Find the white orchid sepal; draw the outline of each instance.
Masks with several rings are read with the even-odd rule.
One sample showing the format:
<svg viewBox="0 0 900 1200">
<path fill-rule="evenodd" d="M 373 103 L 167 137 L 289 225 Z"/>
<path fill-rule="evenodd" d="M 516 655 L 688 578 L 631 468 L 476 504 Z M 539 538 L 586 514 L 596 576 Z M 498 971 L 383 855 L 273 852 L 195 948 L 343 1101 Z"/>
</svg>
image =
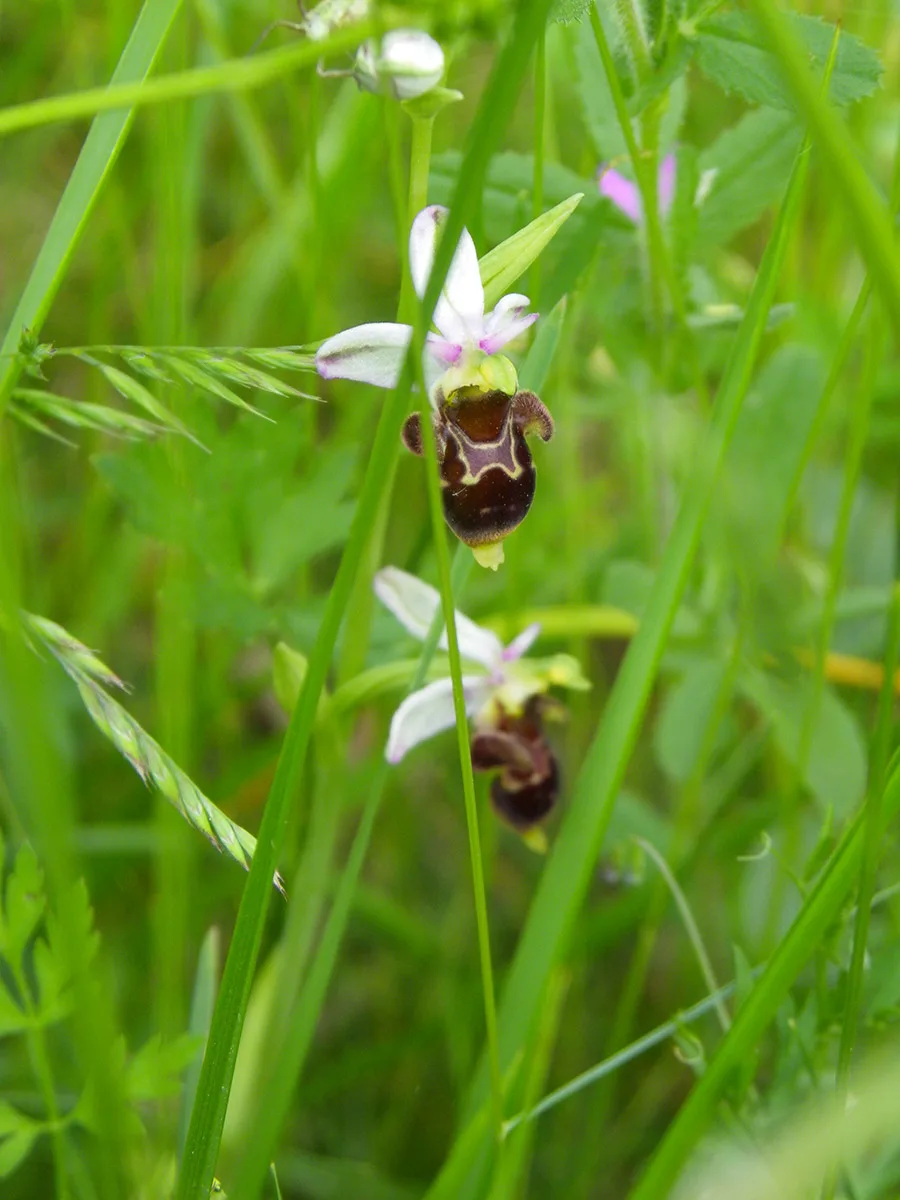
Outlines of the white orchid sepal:
<svg viewBox="0 0 900 1200">
<path fill-rule="evenodd" d="M 540 634 L 540 624 L 531 624 L 507 645 L 494 633 L 457 611 L 455 617 L 461 659 L 479 669 L 461 677 L 467 715 L 479 725 L 491 725 L 501 711 L 520 715 L 530 698 L 547 692 L 552 685 L 582 690 L 590 687 L 575 659 L 567 654 L 528 660 L 524 657 Z M 389 762 L 398 763 L 413 747 L 456 724 L 451 678 L 435 680 L 407 697 L 394 713 L 385 754 Z M 379 599 L 416 640 L 425 641 L 435 616 L 441 611 L 441 597 L 434 588 L 399 568 L 388 566 L 375 575 L 374 589 Z M 447 649 L 446 629 L 439 638 L 438 648 Z"/>
</svg>

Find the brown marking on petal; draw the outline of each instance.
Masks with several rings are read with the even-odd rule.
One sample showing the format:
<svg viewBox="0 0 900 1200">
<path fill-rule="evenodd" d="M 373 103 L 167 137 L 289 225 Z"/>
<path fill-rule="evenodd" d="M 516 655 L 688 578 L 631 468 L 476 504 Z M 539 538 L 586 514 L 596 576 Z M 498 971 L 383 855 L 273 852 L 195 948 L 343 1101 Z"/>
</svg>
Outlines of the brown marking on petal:
<svg viewBox="0 0 900 1200">
<path fill-rule="evenodd" d="M 554 429 L 553 419 L 549 411 L 537 395 L 529 391 L 519 391 L 513 399 L 514 420 L 519 429 L 527 436 L 537 434 L 544 442 L 548 442 L 553 435 Z"/>
</svg>

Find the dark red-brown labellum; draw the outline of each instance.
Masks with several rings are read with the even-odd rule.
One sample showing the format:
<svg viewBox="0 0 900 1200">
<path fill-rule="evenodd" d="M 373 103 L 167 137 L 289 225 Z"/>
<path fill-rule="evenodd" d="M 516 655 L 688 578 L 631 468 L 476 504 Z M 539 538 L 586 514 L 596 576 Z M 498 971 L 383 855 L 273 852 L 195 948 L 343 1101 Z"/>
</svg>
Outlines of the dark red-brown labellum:
<svg viewBox="0 0 900 1200">
<path fill-rule="evenodd" d="M 453 532 L 470 547 L 500 542 L 522 522 L 529 510 L 535 493 L 536 472 L 525 435 L 536 432 L 545 442 L 552 436 L 553 424 L 550 414 L 536 395 L 524 391 L 512 396 L 498 390 L 484 392 L 465 387 L 441 403 L 434 418 L 445 519 Z M 421 429 L 418 414 L 413 414 L 406 422 L 403 435 L 406 446 L 415 453 L 422 454 Z"/>
<path fill-rule="evenodd" d="M 523 833 L 547 817 L 555 805 L 559 792 L 559 771 L 557 762 L 545 738 L 541 721 L 541 697 L 534 697 L 527 703 L 523 713 L 518 717 L 502 711 L 491 727 L 477 730 L 472 739 L 472 760 L 475 770 L 500 770 L 491 787 L 492 802 L 497 813 L 516 829 Z"/>
</svg>

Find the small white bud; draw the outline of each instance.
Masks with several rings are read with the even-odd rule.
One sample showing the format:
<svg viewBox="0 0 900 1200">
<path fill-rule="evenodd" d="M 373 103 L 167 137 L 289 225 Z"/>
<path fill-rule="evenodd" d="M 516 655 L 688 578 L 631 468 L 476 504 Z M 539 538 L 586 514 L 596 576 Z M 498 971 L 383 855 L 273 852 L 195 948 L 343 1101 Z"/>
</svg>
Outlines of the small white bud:
<svg viewBox="0 0 900 1200">
<path fill-rule="evenodd" d="M 353 74 L 360 86 L 372 92 L 386 91 L 399 100 L 411 99 L 425 94 L 439 83 L 444 73 L 444 56 L 441 46 L 425 32 L 414 30 L 397 30 L 384 35 L 379 48 L 372 40 L 361 46 L 357 54 Z"/>
</svg>

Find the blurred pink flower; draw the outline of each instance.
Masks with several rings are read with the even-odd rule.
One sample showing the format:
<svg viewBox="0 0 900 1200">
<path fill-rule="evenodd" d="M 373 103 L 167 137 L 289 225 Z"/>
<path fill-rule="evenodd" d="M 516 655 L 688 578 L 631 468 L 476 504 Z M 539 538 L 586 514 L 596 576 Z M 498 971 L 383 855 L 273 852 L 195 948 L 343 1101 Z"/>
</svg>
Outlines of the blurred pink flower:
<svg viewBox="0 0 900 1200">
<path fill-rule="evenodd" d="M 636 184 L 605 164 L 598 169 L 597 176 L 598 188 L 601 194 L 607 198 L 635 224 L 642 224 L 643 220 L 642 204 L 639 190 Z M 674 197 L 676 162 L 674 154 L 669 153 L 662 160 L 659 167 L 657 183 L 658 210 L 661 216 L 665 217 L 669 212 Z"/>
</svg>

